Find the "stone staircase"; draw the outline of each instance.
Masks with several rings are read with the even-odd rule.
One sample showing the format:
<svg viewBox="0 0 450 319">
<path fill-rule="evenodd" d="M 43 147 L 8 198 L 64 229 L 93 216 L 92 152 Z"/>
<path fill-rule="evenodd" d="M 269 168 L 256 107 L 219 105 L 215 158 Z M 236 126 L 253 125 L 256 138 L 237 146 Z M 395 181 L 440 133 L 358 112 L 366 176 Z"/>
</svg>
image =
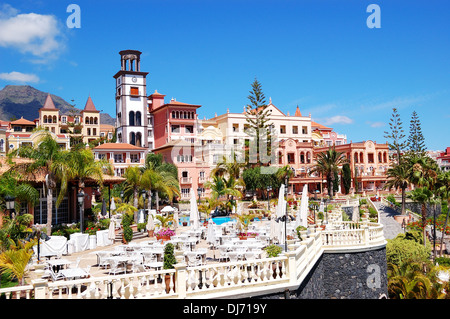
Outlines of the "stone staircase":
<svg viewBox="0 0 450 319">
<path fill-rule="evenodd" d="M 142 232 L 138 231 L 133 231 L 133 240 L 145 238 L 148 238 L 148 234 L 147 231 Z M 122 234 L 123 230 L 119 230 L 121 231 L 116 232 L 116 236 L 114 240 L 114 243 L 121 243 L 122 241 Z"/>
</svg>

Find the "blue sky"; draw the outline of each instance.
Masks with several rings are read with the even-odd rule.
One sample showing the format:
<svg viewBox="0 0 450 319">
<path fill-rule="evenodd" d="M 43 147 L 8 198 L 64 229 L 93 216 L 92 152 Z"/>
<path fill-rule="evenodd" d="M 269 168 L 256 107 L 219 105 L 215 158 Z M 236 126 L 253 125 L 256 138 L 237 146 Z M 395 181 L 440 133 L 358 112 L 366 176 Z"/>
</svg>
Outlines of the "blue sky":
<svg viewBox="0 0 450 319">
<path fill-rule="evenodd" d="M 250 86 L 255 77 L 261 82 L 264 93 L 280 110 L 294 114 L 297 104 L 305 116 L 311 113 L 313 120 L 332 127 L 354 142 L 370 139 L 380 143 L 386 142 L 384 135 L 393 107 L 398 108 L 407 135 L 412 111 L 418 112 L 428 149 L 441 150 L 449 146 L 450 98 L 450 5 L 449 1 L 317 0 L 306 1 L 296 0 L 183 0 L 109 1 L 16 0 L 0 2 L 0 89 L 9 84 L 28 84 L 40 90 L 58 95 L 68 101 L 74 99 L 77 107 L 83 107 L 89 95 L 98 109 L 115 116 L 114 83 L 113 76 L 120 68 L 119 50 L 133 49 L 142 51 L 141 70 L 148 72 L 148 95 L 155 90 L 179 101 L 202 105 L 198 112 L 202 119 L 226 112 L 241 112 L 247 103 Z M 381 28 L 368 28 L 366 21 L 370 14 L 366 10 L 371 2 L 380 6 Z M 66 10 L 71 2 L 80 6 L 81 28 L 68 28 L 66 22 L 71 13 Z"/>
</svg>

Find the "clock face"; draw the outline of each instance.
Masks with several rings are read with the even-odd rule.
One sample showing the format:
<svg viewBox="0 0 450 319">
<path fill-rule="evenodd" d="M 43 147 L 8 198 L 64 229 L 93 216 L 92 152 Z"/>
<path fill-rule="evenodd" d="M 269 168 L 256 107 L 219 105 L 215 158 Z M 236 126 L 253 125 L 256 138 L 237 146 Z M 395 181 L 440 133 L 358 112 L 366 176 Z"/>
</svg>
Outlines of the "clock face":
<svg viewBox="0 0 450 319">
<path fill-rule="evenodd" d="M 133 77 L 132 80 L 134 83 L 138 80 L 137 79 L 136 77 Z"/>
</svg>

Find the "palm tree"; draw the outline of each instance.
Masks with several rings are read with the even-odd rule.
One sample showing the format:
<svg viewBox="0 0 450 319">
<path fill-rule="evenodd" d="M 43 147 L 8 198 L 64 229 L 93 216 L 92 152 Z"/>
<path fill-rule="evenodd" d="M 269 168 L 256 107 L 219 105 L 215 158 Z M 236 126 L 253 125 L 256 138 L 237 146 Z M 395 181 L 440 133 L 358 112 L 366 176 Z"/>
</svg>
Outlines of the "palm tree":
<svg viewBox="0 0 450 319">
<path fill-rule="evenodd" d="M 213 176 L 212 181 L 208 181 L 205 183 L 205 187 L 210 188 L 212 193 L 212 198 L 217 199 L 221 197 L 222 196 L 229 195 L 233 196 L 238 197 L 240 198 L 242 195 L 240 191 L 236 189 L 235 188 L 238 182 L 236 180 L 232 179 L 228 180 L 228 184 L 227 185 L 227 181 L 224 177 L 220 176 Z"/>
<path fill-rule="evenodd" d="M 139 167 L 135 166 L 131 166 L 126 169 L 124 176 L 126 180 L 125 183 L 125 192 L 129 194 L 131 193 L 133 197 L 133 205 L 138 208 L 138 194 L 140 185 L 141 175 L 141 170 Z"/>
<path fill-rule="evenodd" d="M 412 155 L 407 158 L 407 162 L 409 166 L 409 178 L 410 182 L 419 187 L 423 187 L 426 186 L 432 189 L 437 180 L 437 172 L 440 170 L 437 164 L 434 160 L 427 156 Z"/>
<path fill-rule="evenodd" d="M 384 187 L 386 189 L 394 188 L 396 189 L 401 188 L 402 203 L 401 214 L 404 215 L 406 211 L 405 206 L 405 191 L 409 184 L 408 168 L 405 162 L 401 159 L 400 163 L 396 164 L 392 167 L 388 169 L 387 174 L 388 179 Z"/>
<path fill-rule="evenodd" d="M 427 204 L 431 202 L 433 199 L 434 195 L 428 188 L 424 187 L 422 188 L 417 188 L 412 191 L 408 196 L 411 200 L 421 205 L 422 216 L 420 217 L 422 218 L 423 234 L 424 245 L 426 245 L 426 234 L 425 230 L 427 214 Z"/>
<path fill-rule="evenodd" d="M 33 160 L 30 164 L 25 164 L 25 171 L 29 173 L 39 170 L 43 171 L 45 175 L 45 183 L 44 185 L 47 189 L 47 222 L 46 227 L 47 235 L 51 235 L 52 221 L 53 197 L 53 192 L 56 188 L 57 180 L 64 176 L 57 173 L 59 165 L 60 164 L 64 163 L 63 152 L 58 144 L 49 133 L 44 132 L 44 136 L 37 142 L 37 147 L 23 146 L 17 149 L 9 154 L 10 157 L 17 156 L 25 158 L 29 158 Z M 59 195 L 55 206 L 58 207 L 64 196 L 67 188 L 62 188 L 59 193 Z"/>
<path fill-rule="evenodd" d="M 343 152 L 337 152 L 333 146 L 326 151 L 317 154 L 316 159 L 316 164 L 312 171 L 326 176 L 328 192 L 331 199 L 334 195 L 333 185 L 332 187 L 335 177 L 335 173 L 340 171 L 340 167 L 347 162 L 347 160 Z"/>
<path fill-rule="evenodd" d="M 234 155 L 233 161 L 227 161 L 227 160 L 226 156 L 223 156 L 222 159 L 217 165 L 211 172 L 211 175 L 219 175 L 221 176 L 226 175 L 231 176 L 236 180 L 240 179 L 241 175 L 241 170 L 244 166 L 245 168 L 245 163 L 239 163 L 237 160 L 237 156 L 235 152 Z"/>
<path fill-rule="evenodd" d="M 161 228 L 168 228 L 171 222 L 175 221 L 174 220 L 172 216 L 168 216 L 156 215 L 155 218 L 160 222 L 161 226 Z"/>
<path fill-rule="evenodd" d="M 32 240 L 27 242 L 19 241 L 17 243 L 13 243 L 9 248 L 0 254 L 0 273 L 4 273 L 9 274 L 12 278 L 16 278 L 21 286 L 24 284 L 25 275 L 29 270 L 28 264 L 34 252 L 32 248 L 36 243 L 36 240 Z"/>
<path fill-rule="evenodd" d="M 443 200 L 447 200 L 447 211 L 443 229 L 442 234 L 440 246 L 440 255 L 442 255 L 443 242 L 445 233 L 447 227 L 450 209 L 450 171 L 446 171 L 448 172 L 442 172 L 438 175 L 437 182 L 437 193 L 440 194 L 440 195 Z"/>
<path fill-rule="evenodd" d="M 164 162 L 161 154 L 157 154 L 149 153 L 146 158 L 145 165 L 141 170 L 143 175 L 140 181 L 141 187 L 149 192 L 149 208 L 151 204 L 151 189 L 156 190 L 156 209 L 159 210 L 159 195 L 168 197 L 169 201 L 173 202 L 174 197 L 180 195 L 180 188 L 178 178 L 178 168 L 173 164 Z M 144 176 L 145 173 L 148 176 Z M 149 171 L 148 173 L 144 172 Z"/>
<path fill-rule="evenodd" d="M 445 294 L 442 289 L 442 285 L 436 280 L 435 267 L 418 263 L 404 263 L 400 266 L 393 264 L 388 264 L 388 287 L 389 297 L 393 299 L 440 299 L 445 298 Z"/>
<path fill-rule="evenodd" d="M 19 182 L 19 180 L 23 178 L 21 176 L 14 168 L 0 176 L 0 204 L 3 208 L 6 207 L 5 198 L 8 195 L 15 197 L 16 201 L 15 206 L 17 212 L 20 208 L 19 206 L 21 201 L 34 205 L 39 202 L 39 192 L 31 185 L 25 182 Z"/>
<path fill-rule="evenodd" d="M 238 198 L 242 198 L 242 193 L 237 188 L 241 187 L 242 185 L 241 181 L 235 180 L 232 175 L 228 180 L 222 176 L 214 175 L 212 177 L 212 181 L 207 181 L 204 186 L 211 189 L 211 197 L 214 199 L 220 199 L 220 197 L 225 196 L 227 197 L 226 206 L 229 204 L 233 205 L 234 197 Z M 231 195 L 231 200 L 230 198 Z"/>
<path fill-rule="evenodd" d="M 68 184 L 69 180 L 78 180 L 78 189 L 83 190 L 88 179 L 96 181 L 99 185 L 103 185 L 103 179 L 104 173 L 112 174 L 112 168 L 110 164 L 104 160 L 98 161 L 95 160 L 93 152 L 88 149 L 80 149 L 64 153 L 65 163 L 58 163 L 57 167 L 57 171 L 61 172 L 61 174 L 65 173 L 61 180 L 61 189 L 66 189 Z"/>
</svg>

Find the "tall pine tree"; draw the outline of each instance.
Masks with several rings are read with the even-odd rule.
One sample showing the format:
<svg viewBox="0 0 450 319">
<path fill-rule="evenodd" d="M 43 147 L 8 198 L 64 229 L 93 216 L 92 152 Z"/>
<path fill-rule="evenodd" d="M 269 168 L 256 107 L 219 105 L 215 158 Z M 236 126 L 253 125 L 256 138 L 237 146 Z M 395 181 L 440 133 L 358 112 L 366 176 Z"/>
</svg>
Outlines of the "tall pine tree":
<svg viewBox="0 0 450 319">
<path fill-rule="evenodd" d="M 424 156 L 426 151 L 425 140 L 421 128 L 421 124 L 420 120 L 416 111 L 413 111 L 410 123 L 409 135 L 407 141 L 407 147 L 410 154 L 418 156 Z"/>
<path fill-rule="evenodd" d="M 267 106 L 264 93 L 263 94 L 261 83 L 255 78 L 254 82 L 251 84 L 252 89 L 248 98 L 250 102 L 246 107 L 246 111 L 245 113 L 247 125 L 246 132 L 250 139 L 246 146 L 249 147 L 249 143 L 255 143 L 256 154 L 251 151 L 255 148 L 250 147 L 250 154 L 248 160 L 251 166 L 257 165 L 266 164 L 268 158 L 271 154 L 271 125 L 270 120 L 271 110 L 266 108 Z M 259 148 L 264 145 L 268 146 L 266 150 Z"/>
<path fill-rule="evenodd" d="M 384 137 L 391 140 L 389 144 L 390 150 L 396 151 L 397 157 L 397 162 L 399 162 L 402 151 L 406 148 L 406 143 L 404 140 L 405 136 L 404 131 L 402 126 L 403 124 L 398 113 L 396 108 L 393 108 L 393 112 L 389 124 L 390 132 L 384 131 Z"/>
</svg>

